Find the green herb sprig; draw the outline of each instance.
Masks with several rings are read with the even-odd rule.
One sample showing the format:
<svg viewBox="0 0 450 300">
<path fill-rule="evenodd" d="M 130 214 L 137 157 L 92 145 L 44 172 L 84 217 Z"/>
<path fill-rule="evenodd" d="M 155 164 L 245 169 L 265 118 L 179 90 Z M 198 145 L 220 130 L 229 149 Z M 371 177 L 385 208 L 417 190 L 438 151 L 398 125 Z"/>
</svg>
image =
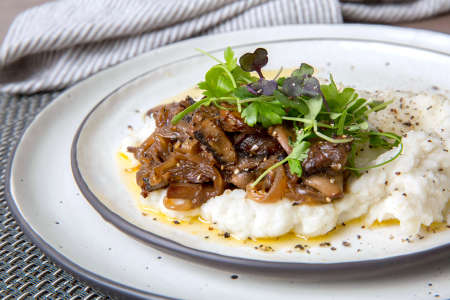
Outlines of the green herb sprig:
<svg viewBox="0 0 450 300">
<path fill-rule="evenodd" d="M 303 172 L 301 163 L 306 159 L 311 144 L 310 139 L 322 139 L 332 143 L 347 143 L 352 142 L 352 147 L 346 168 L 356 173 L 384 165 L 398 158 L 402 152 L 403 148 L 401 137 L 393 133 L 375 131 L 370 129 L 368 121 L 368 115 L 386 108 L 392 101 L 381 102 L 368 100 L 360 97 L 353 88 L 346 87 L 341 90 L 337 86 L 331 74 L 330 83 L 321 85 L 318 79 L 313 76 L 315 68 L 305 63 L 301 63 L 299 68 L 293 71 L 289 77 L 282 77 L 269 80 L 265 78 L 261 70 L 268 62 L 267 50 L 259 48 L 252 53 L 247 53 L 241 56 L 238 62 L 232 49 L 228 47 L 224 52 L 224 62 L 209 53 L 199 49 L 197 50 L 218 62 L 205 73 L 205 79 L 197 85 L 203 92 L 204 97 L 175 116 L 172 120 L 172 124 L 176 124 L 186 115 L 193 112 L 201 106 L 214 104 L 221 109 L 225 108 L 220 104 L 225 102 L 233 105 L 247 124 L 251 126 L 261 125 L 265 128 L 285 122 L 292 122 L 296 131 L 296 139 L 292 143 L 292 151 L 287 157 L 268 168 L 251 184 L 255 187 L 269 172 L 287 163 L 291 172 L 301 178 Z M 355 158 L 357 150 L 368 143 L 371 147 L 389 149 L 399 146 L 399 150 L 393 157 L 382 163 L 373 166 L 355 167 Z M 251 71 L 256 72 L 260 78 L 252 76 Z"/>
</svg>

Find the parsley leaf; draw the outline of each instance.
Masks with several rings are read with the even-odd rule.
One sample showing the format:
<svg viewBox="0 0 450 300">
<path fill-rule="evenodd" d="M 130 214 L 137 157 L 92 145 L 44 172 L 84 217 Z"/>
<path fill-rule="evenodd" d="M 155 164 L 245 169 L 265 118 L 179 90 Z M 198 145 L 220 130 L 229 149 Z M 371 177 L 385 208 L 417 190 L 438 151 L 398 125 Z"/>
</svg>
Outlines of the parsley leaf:
<svg viewBox="0 0 450 300">
<path fill-rule="evenodd" d="M 308 113 L 308 108 L 307 106 L 302 99 L 298 98 L 289 99 L 289 98 L 279 91 L 275 90 L 273 93 L 275 99 L 279 101 L 283 106 L 287 108 L 291 108 L 297 111 L 296 117 L 297 116 L 299 112 L 302 116 Z"/>
<path fill-rule="evenodd" d="M 236 66 L 231 72 L 235 80 L 237 85 L 249 84 L 257 80 L 257 78 L 252 76 L 251 77 L 251 73 L 244 71 L 240 66 Z"/>
<path fill-rule="evenodd" d="M 289 167 L 291 173 L 296 175 L 299 177 L 301 177 L 303 172 L 300 160 L 294 159 L 288 159 L 288 163 Z"/>
<path fill-rule="evenodd" d="M 292 152 L 288 155 L 287 159 L 290 169 L 291 173 L 295 174 L 299 177 L 303 176 L 302 175 L 302 169 L 301 162 L 307 158 L 307 154 L 310 147 L 310 143 L 304 140 L 311 135 L 310 130 L 306 131 L 302 130 L 297 130 L 297 135 L 296 140 L 293 144 L 293 148 Z"/>
<path fill-rule="evenodd" d="M 330 107 L 335 112 L 335 108 L 340 106 L 340 104 L 337 99 L 339 93 L 337 87 L 331 74 L 330 75 L 330 84 L 326 85 L 321 85 L 321 90 Z"/>
<path fill-rule="evenodd" d="M 229 95 L 235 88 L 236 83 L 228 74 L 225 69 L 222 65 L 217 65 L 213 67 L 206 73 L 204 81 L 199 83 L 198 86 L 200 89 L 204 90 L 203 94 L 208 97 L 220 97 Z"/>
<path fill-rule="evenodd" d="M 253 127 L 258 121 L 258 118 L 259 114 L 260 114 L 258 105 L 256 103 L 258 102 L 254 102 L 248 106 L 242 111 L 241 115 L 245 120 L 245 121 L 248 125 Z"/>
<path fill-rule="evenodd" d="M 307 119 L 311 120 L 315 120 L 317 116 L 321 110 L 323 102 L 321 96 L 316 96 L 312 98 L 304 101 L 307 106 L 309 111 L 308 112 L 304 117 Z"/>
<path fill-rule="evenodd" d="M 344 88 L 341 92 L 337 87 L 333 78 L 330 74 L 330 84 L 326 85 L 321 85 L 320 88 L 323 95 L 328 104 L 331 111 L 335 113 L 342 113 L 345 109 L 350 113 L 354 113 L 358 111 L 360 113 L 364 113 L 365 107 L 367 100 L 360 98 L 353 88 Z"/>
<path fill-rule="evenodd" d="M 249 126 L 253 126 L 257 123 L 261 123 L 263 127 L 268 127 L 273 125 L 282 124 L 282 116 L 286 115 L 286 113 L 282 106 L 282 104 L 278 102 L 271 102 L 255 101 L 249 105 L 242 111 L 241 115 Z"/>
<path fill-rule="evenodd" d="M 306 141 L 302 141 L 296 145 L 291 153 L 288 157 L 288 161 L 291 173 L 295 174 L 299 177 L 303 176 L 302 175 L 302 171 L 301 162 L 307 158 L 309 149 L 310 147 L 310 143 Z"/>
<path fill-rule="evenodd" d="M 248 86 L 241 86 L 237 88 L 233 91 L 234 96 L 240 99 L 243 99 L 257 97 L 249 91 L 247 87 Z"/>
<path fill-rule="evenodd" d="M 237 67 L 237 59 L 235 58 L 233 50 L 232 51 L 231 47 L 227 47 L 227 48 L 224 52 L 224 54 L 225 64 L 228 70 L 231 71 Z"/>
</svg>

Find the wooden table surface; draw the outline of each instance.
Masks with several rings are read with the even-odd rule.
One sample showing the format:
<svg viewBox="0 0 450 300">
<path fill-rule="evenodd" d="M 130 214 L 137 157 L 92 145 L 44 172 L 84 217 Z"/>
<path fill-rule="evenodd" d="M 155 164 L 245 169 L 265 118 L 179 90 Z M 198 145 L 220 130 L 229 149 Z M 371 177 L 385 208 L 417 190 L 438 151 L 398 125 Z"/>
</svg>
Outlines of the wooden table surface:
<svg viewBox="0 0 450 300">
<path fill-rule="evenodd" d="M 25 9 L 51 1 L 47 0 L 0 0 L 0 41 L 3 41 L 3 39 L 6 34 L 9 27 L 15 16 Z M 397 24 L 395 25 L 410 27 L 432 30 L 438 31 L 450 34 L 450 13 L 444 15 L 421 21 L 401 24 Z"/>
</svg>

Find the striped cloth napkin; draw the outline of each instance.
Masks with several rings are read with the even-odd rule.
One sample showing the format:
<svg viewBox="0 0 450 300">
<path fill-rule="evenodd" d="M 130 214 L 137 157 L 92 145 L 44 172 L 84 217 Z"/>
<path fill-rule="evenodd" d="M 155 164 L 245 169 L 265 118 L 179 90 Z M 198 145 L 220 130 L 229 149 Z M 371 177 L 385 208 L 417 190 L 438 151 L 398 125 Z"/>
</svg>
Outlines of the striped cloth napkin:
<svg viewBox="0 0 450 300">
<path fill-rule="evenodd" d="M 344 21 L 361 22 L 391 23 L 415 20 L 450 11 L 450 0 L 406 0 L 389 3 L 379 0 L 380 4 L 365 4 L 361 1 L 315 0 L 111 0 L 60 0 L 29 9 L 18 16 L 14 21 L 0 49 L 0 92 L 25 94 L 62 89 L 105 68 L 155 48 L 194 36 L 268 26 L 314 23 L 340 23 Z"/>
</svg>

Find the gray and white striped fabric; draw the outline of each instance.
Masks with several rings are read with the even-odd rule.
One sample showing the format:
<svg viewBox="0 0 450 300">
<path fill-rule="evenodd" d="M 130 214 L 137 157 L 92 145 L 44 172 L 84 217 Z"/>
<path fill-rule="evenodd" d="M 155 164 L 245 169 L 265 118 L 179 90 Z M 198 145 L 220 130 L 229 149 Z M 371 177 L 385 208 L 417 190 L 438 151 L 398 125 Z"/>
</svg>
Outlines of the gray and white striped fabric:
<svg viewBox="0 0 450 300">
<path fill-rule="evenodd" d="M 345 20 L 349 20 L 357 22 L 391 23 L 404 22 L 417 20 L 447 12 L 450 10 L 450 0 L 430 0 L 412 1 L 404 0 L 400 2 L 380 4 L 376 5 L 367 5 L 359 3 L 347 3 L 343 4 L 342 9 L 343 16 Z"/>
<path fill-rule="evenodd" d="M 197 35 L 232 31 L 260 27 L 293 24 L 320 23 L 342 23 L 344 18 L 355 21 L 392 22 L 422 18 L 441 12 L 450 10 L 450 0 L 420 0 L 398 4 L 388 4 L 369 6 L 358 3 L 341 3 L 337 0 L 95 0 L 60 0 L 27 10 L 15 19 L 0 49 L 0 92 L 25 94 L 62 89 L 98 71 L 155 48 Z"/>
</svg>

